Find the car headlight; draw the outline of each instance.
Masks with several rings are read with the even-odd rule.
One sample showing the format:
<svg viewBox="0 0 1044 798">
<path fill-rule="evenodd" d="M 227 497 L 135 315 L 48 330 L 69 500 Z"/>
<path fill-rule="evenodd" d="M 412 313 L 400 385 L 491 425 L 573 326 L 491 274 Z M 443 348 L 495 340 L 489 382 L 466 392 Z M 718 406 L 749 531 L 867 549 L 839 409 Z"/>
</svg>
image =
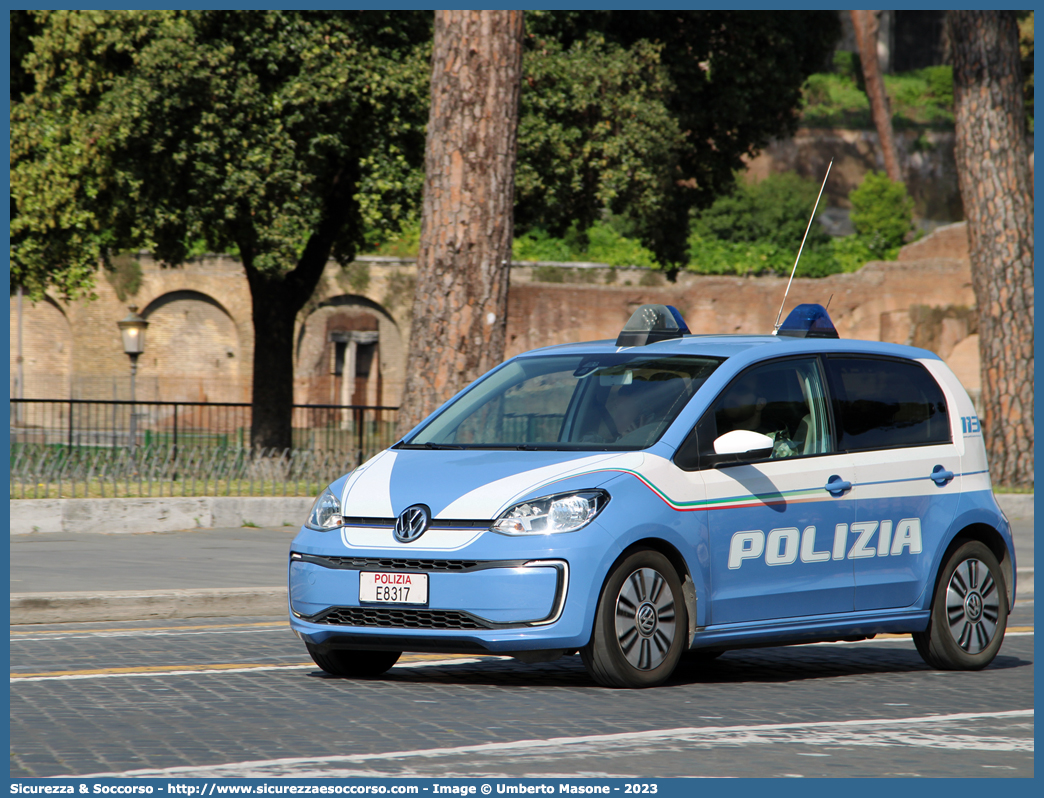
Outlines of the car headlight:
<svg viewBox="0 0 1044 798">
<path fill-rule="evenodd" d="M 509 535 L 527 535 L 550 534 L 575 531 L 585 526 L 593 520 L 609 501 L 609 494 L 600 490 L 590 490 L 549 496 L 520 503 L 510 508 L 498 518 L 491 527 L 491 531 Z"/>
<path fill-rule="evenodd" d="M 305 525 L 309 528 L 320 531 L 327 531 L 341 526 L 343 522 L 340 501 L 328 485 L 318 496 L 311 509 Z"/>
</svg>

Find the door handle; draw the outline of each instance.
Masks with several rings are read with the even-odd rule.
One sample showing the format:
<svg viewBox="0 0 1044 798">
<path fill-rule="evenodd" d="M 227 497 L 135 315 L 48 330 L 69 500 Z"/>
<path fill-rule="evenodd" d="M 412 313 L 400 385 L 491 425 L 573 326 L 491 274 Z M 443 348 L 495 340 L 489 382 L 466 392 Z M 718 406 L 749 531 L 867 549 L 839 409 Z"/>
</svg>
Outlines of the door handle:
<svg viewBox="0 0 1044 798">
<path fill-rule="evenodd" d="M 951 471 L 946 469 L 941 465 L 936 465 L 930 477 L 938 486 L 942 487 L 954 478 L 955 474 Z"/>
<path fill-rule="evenodd" d="M 827 484 L 823 487 L 827 492 L 836 497 L 840 497 L 845 492 L 851 489 L 852 485 L 851 481 L 842 480 L 840 476 L 834 475 L 829 478 Z"/>
</svg>

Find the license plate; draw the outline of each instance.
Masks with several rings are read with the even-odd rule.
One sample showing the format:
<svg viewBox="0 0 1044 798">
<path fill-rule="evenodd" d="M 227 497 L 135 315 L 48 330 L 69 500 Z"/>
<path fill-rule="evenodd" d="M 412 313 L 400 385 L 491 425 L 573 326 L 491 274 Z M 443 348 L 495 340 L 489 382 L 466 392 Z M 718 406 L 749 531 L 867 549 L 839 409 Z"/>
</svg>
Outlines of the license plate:
<svg viewBox="0 0 1044 798">
<path fill-rule="evenodd" d="M 414 573 L 360 572 L 360 602 L 407 604 L 428 604 L 428 575 Z"/>
</svg>

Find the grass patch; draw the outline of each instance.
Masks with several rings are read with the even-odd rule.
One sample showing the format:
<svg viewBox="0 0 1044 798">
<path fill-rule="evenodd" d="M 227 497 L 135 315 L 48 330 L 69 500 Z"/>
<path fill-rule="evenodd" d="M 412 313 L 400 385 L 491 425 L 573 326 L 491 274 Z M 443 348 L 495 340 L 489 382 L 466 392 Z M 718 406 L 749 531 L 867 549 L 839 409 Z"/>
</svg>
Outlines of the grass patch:
<svg viewBox="0 0 1044 798">
<path fill-rule="evenodd" d="M 884 75 L 883 80 L 892 113 L 892 122 L 895 129 L 914 128 L 952 130 L 954 126 L 954 107 L 952 66 L 941 65 L 893 75 Z M 808 127 L 825 127 L 859 129 L 872 129 L 873 125 L 868 99 L 859 81 L 858 73 L 846 67 L 838 72 L 812 74 L 806 81 L 803 92 L 802 124 Z"/>
</svg>

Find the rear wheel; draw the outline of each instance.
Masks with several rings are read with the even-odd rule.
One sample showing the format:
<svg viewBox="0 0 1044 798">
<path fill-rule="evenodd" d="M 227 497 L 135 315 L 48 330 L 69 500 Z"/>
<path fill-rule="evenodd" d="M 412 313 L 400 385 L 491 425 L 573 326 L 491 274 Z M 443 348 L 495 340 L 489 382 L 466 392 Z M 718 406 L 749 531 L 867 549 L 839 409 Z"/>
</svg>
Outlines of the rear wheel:
<svg viewBox="0 0 1044 798">
<path fill-rule="evenodd" d="M 926 662 L 934 668 L 952 670 L 972 670 L 984 668 L 994 659 L 1002 643 L 1007 621 L 1007 602 L 1006 589 L 1000 566 L 992 552 L 982 542 L 972 541 L 959 547 L 944 566 L 933 600 L 929 625 L 926 631 L 912 635 L 918 651 Z"/>
<path fill-rule="evenodd" d="M 308 644 L 307 649 L 310 656 L 320 668 L 334 676 L 356 678 L 373 678 L 381 675 L 391 668 L 399 658 L 402 652 L 388 651 L 348 650 L 327 650 L 324 654 L 315 646 Z"/>
<path fill-rule="evenodd" d="M 610 687 L 650 687 L 663 683 L 675 669 L 685 647 L 688 623 L 681 582 L 674 568 L 663 554 L 652 550 L 641 550 L 632 554 L 617 566 L 610 575 L 599 599 L 591 641 L 579 653 L 590 675 L 600 684 Z"/>
</svg>

